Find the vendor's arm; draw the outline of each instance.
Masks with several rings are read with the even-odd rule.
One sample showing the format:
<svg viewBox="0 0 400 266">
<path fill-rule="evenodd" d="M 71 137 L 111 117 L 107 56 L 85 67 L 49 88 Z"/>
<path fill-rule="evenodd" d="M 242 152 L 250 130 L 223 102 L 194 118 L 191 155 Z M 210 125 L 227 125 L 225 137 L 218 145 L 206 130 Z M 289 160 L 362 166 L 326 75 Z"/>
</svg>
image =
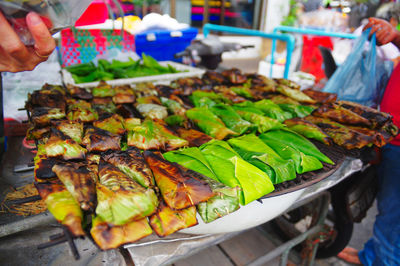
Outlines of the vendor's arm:
<svg viewBox="0 0 400 266">
<path fill-rule="evenodd" d="M 0 12 L 0 72 L 6 71 L 13 72 L 32 70 L 40 63 L 46 60 L 55 48 L 55 42 L 46 26 L 37 14 L 32 12 L 27 15 L 26 20 L 28 28 L 31 33 L 35 43 L 35 46 L 25 46 L 11 26 Z"/>
<path fill-rule="evenodd" d="M 400 32 L 388 22 L 384 20 L 375 18 L 369 18 L 368 24 L 364 27 L 363 31 L 369 28 L 371 28 L 370 36 L 371 35 L 376 32 L 376 35 L 377 41 L 379 45 L 383 45 L 391 42 L 395 45 L 400 49 Z"/>
</svg>

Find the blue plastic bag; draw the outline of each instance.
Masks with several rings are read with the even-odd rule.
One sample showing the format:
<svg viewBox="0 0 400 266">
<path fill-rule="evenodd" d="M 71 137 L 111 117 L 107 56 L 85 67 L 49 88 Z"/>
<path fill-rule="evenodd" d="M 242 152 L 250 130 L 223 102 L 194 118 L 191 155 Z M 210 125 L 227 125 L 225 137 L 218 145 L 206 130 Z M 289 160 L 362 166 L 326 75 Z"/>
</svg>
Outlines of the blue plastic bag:
<svg viewBox="0 0 400 266">
<path fill-rule="evenodd" d="M 365 49 L 365 44 L 368 40 L 370 30 L 367 30 L 357 39 L 350 54 L 345 61 L 334 73 L 327 83 L 323 90 L 325 92 L 335 93 L 338 95 L 338 99 L 356 102 L 368 106 L 377 106 L 380 102 L 393 68 L 393 63 L 390 61 L 384 61 L 378 58 L 376 54 L 376 40 L 375 33 L 372 37 L 367 49 Z"/>
</svg>

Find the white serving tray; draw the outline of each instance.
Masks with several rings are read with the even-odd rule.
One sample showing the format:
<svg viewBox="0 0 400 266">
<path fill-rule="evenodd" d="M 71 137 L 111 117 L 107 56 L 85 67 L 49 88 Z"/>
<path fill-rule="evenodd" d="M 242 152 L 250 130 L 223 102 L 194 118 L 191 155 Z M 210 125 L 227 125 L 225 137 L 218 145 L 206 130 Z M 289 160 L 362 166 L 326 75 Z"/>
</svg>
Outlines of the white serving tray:
<svg viewBox="0 0 400 266">
<path fill-rule="evenodd" d="M 109 84 L 113 86 L 124 85 L 128 85 L 137 83 L 150 82 L 169 82 L 180 78 L 193 77 L 200 77 L 204 74 L 205 70 L 178 63 L 171 61 L 161 61 L 159 65 L 165 66 L 170 65 L 180 71 L 187 71 L 183 72 L 171 74 L 167 74 L 148 76 L 134 78 L 110 80 L 106 81 L 108 85 Z M 67 69 L 62 69 L 61 72 L 64 84 L 67 85 L 71 85 L 88 88 L 95 87 L 98 85 L 99 81 L 86 83 L 76 83 L 72 77 L 71 73 L 66 70 Z"/>
</svg>

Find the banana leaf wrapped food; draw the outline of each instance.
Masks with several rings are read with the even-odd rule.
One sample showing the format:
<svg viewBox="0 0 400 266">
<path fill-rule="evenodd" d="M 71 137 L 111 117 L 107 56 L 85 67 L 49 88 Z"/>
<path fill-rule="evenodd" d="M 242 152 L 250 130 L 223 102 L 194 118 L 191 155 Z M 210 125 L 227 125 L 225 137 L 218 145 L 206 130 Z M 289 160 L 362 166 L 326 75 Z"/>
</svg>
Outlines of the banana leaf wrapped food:
<svg viewBox="0 0 400 266">
<path fill-rule="evenodd" d="M 181 116 L 184 116 L 186 112 L 186 109 L 178 102 L 169 98 L 161 97 L 160 99 L 162 104 L 166 107 L 170 113 Z"/>
<path fill-rule="evenodd" d="M 116 114 L 112 114 L 105 117 L 100 120 L 95 121 L 93 122 L 93 126 L 111 132 L 112 134 L 121 135 L 125 133 L 126 131 L 124 125 L 124 119 L 120 116 Z"/>
<path fill-rule="evenodd" d="M 189 97 L 195 107 L 200 107 L 207 106 L 220 103 L 225 103 L 229 104 L 230 102 L 231 101 L 222 95 L 211 91 L 194 91 Z M 210 103 L 212 104 L 207 104 Z"/>
<path fill-rule="evenodd" d="M 26 139 L 29 140 L 43 140 L 48 137 L 48 136 L 50 133 L 50 127 L 48 126 L 49 127 L 38 128 L 34 126 L 32 126 L 28 128 L 26 135 Z"/>
<path fill-rule="evenodd" d="M 327 145 L 331 145 L 332 143 L 332 139 L 316 125 L 302 118 L 293 118 L 285 121 L 284 123 L 288 128 L 289 129 L 307 138 L 314 139 L 315 139 Z"/>
<path fill-rule="evenodd" d="M 193 121 L 204 133 L 214 138 L 219 139 L 223 139 L 229 135 L 236 135 L 237 133 L 227 128 L 220 118 L 219 118 L 214 114 L 206 107 L 200 107 L 187 110 L 186 115 L 189 119 Z"/>
<path fill-rule="evenodd" d="M 58 222 L 67 227 L 70 232 L 76 237 L 85 235 L 82 227 L 83 217 L 83 213 L 81 209 L 79 204 L 67 189 L 62 184 L 58 183 L 35 183 L 35 187 L 36 187 L 41 197 L 45 202 L 49 211 L 54 217 Z"/>
<path fill-rule="evenodd" d="M 69 137 L 79 144 L 82 142 L 83 132 L 83 124 L 79 122 L 64 120 L 55 123 L 57 129 L 67 136 Z"/>
<path fill-rule="evenodd" d="M 121 136 L 113 134 L 111 132 L 95 127 L 90 127 L 86 129 L 85 135 L 83 139 L 82 144 L 86 146 L 86 149 L 90 152 L 102 152 L 110 150 L 120 150 L 121 148 L 120 144 L 121 140 Z"/>
<path fill-rule="evenodd" d="M 115 104 L 113 102 L 111 97 L 99 98 L 101 97 L 94 97 L 91 103 L 92 108 L 97 112 L 97 116 L 96 118 L 97 120 L 99 116 L 111 114 L 117 112 L 117 108 Z"/>
<path fill-rule="evenodd" d="M 150 187 L 154 187 L 154 181 L 152 173 L 150 169 L 147 165 L 139 149 L 134 147 L 130 147 L 125 151 L 121 151 L 107 152 L 101 156 L 105 161 L 117 167 L 118 168 L 133 180 L 141 185 L 146 188 Z"/>
<path fill-rule="evenodd" d="M 100 98 L 108 97 L 112 97 L 115 95 L 115 91 L 113 87 L 105 82 L 106 81 L 100 81 L 98 85 L 92 89 L 92 95 L 95 97 L 102 97 Z"/>
<path fill-rule="evenodd" d="M 306 155 L 312 156 L 323 162 L 330 164 L 335 164 L 332 160 L 321 152 L 319 150 L 316 146 L 304 137 L 300 135 L 293 131 L 286 129 L 276 130 L 267 132 L 260 135 L 260 139 L 264 141 L 268 140 L 269 141 L 273 141 L 280 142 L 289 146 L 301 152 Z"/>
<path fill-rule="evenodd" d="M 260 139 L 266 144 L 274 150 L 281 158 L 285 160 L 289 160 L 293 161 L 296 169 L 296 173 L 300 174 L 311 171 L 317 170 L 323 168 L 322 163 L 315 157 L 307 155 L 302 152 L 283 142 L 276 141 L 260 135 Z"/>
<path fill-rule="evenodd" d="M 361 126 L 370 127 L 373 125 L 369 119 L 363 117 L 352 111 L 334 103 L 326 103 L 317 109 L 313 111 L 312 115 L 320 117 L 327 118 L 342 124 L 346 124 L 356 126 Z"/>
<path fill-rule="evenodd" d="M 315 104 L 316 102 L 316 101 L 301 91 L 296 89 L 293 89 L 284 85 L 280 84 L 276 88 L 278 92 L 291 98 L 301 103 Z"/>
<path fill-rule="evenodd" d="M 176 130 L 180 137 L 188 141 L 190 147 L 198 147 L 207 142 L 213 139 L 213 138 L 199 131 L 193 129 L 189 129 L 181 128 L 181 127 Z"/>
<path fill-rule="evenodd" d="M 283 122 L 284 120 L 292 118 L 292 114 L 283 110 L 276 104 L 270 100 L 266 99 L 255 102 L 256 103 L 246 102 L 238 105 L 243 106 L 254 107 L 260 110 L 267 116 L 271 118 L 273 118 L 279 121 L 279 122 Z"/>
<path fill-rule="evenodd" d="M 153 119 L 163 119 L 167 117 L 168 115 L 167 108 L 161 105 L 155 104 L 149 103 L 151 104 L 138 104 L 136 107 L 136 108 L 140 113 L 143 117 Z"/>
<path fill-rule="evenodd" d="M 330 93 L 319 91 L 314 90 L 310 88 L 307 89 L 302 91 L 303 93 L 307 95 L 313 99 L 318 103 L 322 103 L 335 102 L 337 98 L 337 95 L 333 93 Z"/>
<path fill-rule="evenodd" d="M 149 119 L 145 119 L 142 124 L 133 128 L 133 130 L 128 132 L 128 146 L 136 147 L 143 150 L 158 149 L 162 149 L 167 151 L 183 147 L 188 146 L 188 141 L 177 136 L 165 125 L 163 121 L 159 120 L 155 121 Z"/>
<path fill-rule="evenodd" d="M 77 163 L 56 163 L 52 168 L 52 170 L 62 182 L 66 188 L 71 194 L 79 204 L 82 210 L 86 211 L 93 212 L 95 208 L 96 192 L 95 185 L 97 181 L 97 177 L 94 173 L 89 170 L 85 164 Z"/>
<path fill-rule="evenodd" d="M 359 149 L 368 146 L 372 145 L 374 142 L 374 137 L 366 135 L 343 125 L 325 118 L 318 117 L 312 116 L 306 116 L 305 119 L 321 128 L 325 133 L 331 137 L 334 143 L 338 145 L 347 149 Z"/>
<path fill-rule="evenodd" d="M 223 104 L 217 104 L 217 105 L 210 107 L 210 111 L 212 112 L 220 118 L 227 127 L 240 135 L 248 131 L 250 127 L 252 127 L 251 123 L 241 118 L 241 116 L 236 113 L 234 109 L 230 106 Z"/>
<path fill-rule="evenodd" d="M 196 207 L 192 206 L 184 209 L 176 210 L 171 208 L 161 200 L 159 205 L 155 214 L 150 217 L 149 220 L 151 226 L 158 236 L 163 237 L 167 236 L 179 230 L 193 226 L 198 224 L 196 217 Z"/>
<path fill-rule="evenodd" d="M 257 130 L 260 134 L 269 130 L 278 129 L 279 129 L 285 126 L 277 120 L 264 115 L 264 113 L 260 110 L 256 108 L 252 107 L 241 106 L 233 105 L 232 107 L 244 120 L 248 121 L 256 126 L 257 126 Z"/>
<path fill-rule="evenodd" d="M 219 182 L 224 184 L 232 188 L 237 187 L 241 187 L 240 196 L 240 204 L 245 205 L 269 193 L 274 190 L 273 184 L 267 174 L 251 164 L 242 159 L 239 154 L 232 149 L 227 142 L 217 140 L 213 140 L 199 147 L 202 153 L 208 162 L 216 176 Z"/>
<path fill-rule="evenodd" d="M 240 70 L 236 68 L 232 68 L 232 69 L 225 70 L 220 73 L 225 77 L 225 78 L 227 81 L 233 84 L 242 84 L 246 82 L 247 81 L 247 77 L 246 76 L 242 74 Z"/>
<path fill-rule="evenodd" d="M 123 85 L 121 86 L 117 86 L 114 88 L 115 94 L 116 95 L 112 96 L 112 99 L 115 104 L 121 104 L 134 103 L 136 99 L 136 97 L 133 90 L 132 89 L 129 85 Z"/>
<path fill-rule="evenodd" d="M 35 126 L 43 127 L 44 126 L 49 125 L 52 120 L 56 120 L 65 118 L 65 111 L 59 108 L 43 107 L 37 107 L 33 109 L 31 116 L 32 122 L 33 122 Z"/>
<path fill-rule="evenodd" d="M 68 105 L 68 111 L 67 116 L 68 120 L 84 122 L 85 123 L 92 122 L 97 119 L 98 119 L 98 115 L 97 113 L 92 107 L 91 103 L 82 100 L 78 100 L 73 102 Z"/>
<path fill-rule="evenodd" d="M 235 211 L 240 208 L 239 203 L 240 191 L 240 187 L 229 187 L 217 181 L 218 179 L 207 161 L 199 149 L 195 147 L 191 148 L 188 148 L 177 151 L 172 151 L 164 154 L 164 158 L 171 162 L 175 162 L 187 168 L 199 173 L 198 178 L 205 180 L 210 186 L 214 194 L 210 199 L 197 205 L 197 209 L 204 222 L 208 223 Z"/>
<path fill-rule="evenodd" d="M 276 78 L 278 79 L 274 79 L 278 84 L 283 85 L 295 90 L 300 90 L 301 86 L 295 82 L 287 79 L 281 78 Z"/>
<path fill-rule="evenodd" d="M 87 150 L 83 148 L 77 143 L 73 140 L 66 136 L 61 132 L 55 129 L 53 129 L 50 137 L 45 144 L 40 144 L 38 148 L 38 154 L 44 154 L 48 157 L 56 157 L 61 158 L 65 160 L 84 159 L 86 154 Z"/>
<path fill-rule="evenodd" d="M 132 221 L 140 220 L 154 213 L 158 205 L 158 199 L 153 189 L 143 187 L 114 166 L 103 161 L 100 161 L 99 168 L 99 181 L 96 188 L 97 192 L 97 203 L 96 214 L 104 221 L 113 225 L 122 225 Z"/>
<path fill-rule="evenodd" d="M 68 84 L 67 89 L 68 93 L 74 98 L 78 99 L 87 100 L 91 100 L 93 99 L 93 95 L 88 91 L 85 88 L 69 85 Z"/>
<path fill-rule="evenodd" d="M 129 222 L 125 224 L 117 226 L 108 223 L 102 220 L 100 216 L 96 216 L 96 217 L 92 219 L 92 227 L 90 231 L 92 237 L 96 244 L 103 250 L 107 250 L 117 248 L 122 245 L 135 242 L 143 238 L 152 234 L 152 230 L 146 217 L 140 220 Z"/>
<path fill-rule="evenodd" d="M 292 114 L 293 117 L 299 117 L 301 118 L 311 114 L 316 108 L 315 108 L 312 106 L 303 105 L 285 104 L 278 104 L 281 109 Z"/>
<path fill-rule="evenodd" d="M 31 93 L 28 93 L 28 99 L 25 105 L 26 109 L 30 111 L 35 108 L 39 107 L 58 108 L 64 111 L 66 106 L 65 97 L 65 92 L 63 92 L 56 90 L 42 89 L 40 90 L 36 90 Z"/>
<path fill-rule="evenodd" d="M 57 158 L 51 157 L 47 157 L 47 156 L 43 154 L 39 154 L 35 156 L 34 161 L 34 173 L 35 181 L 38 182 L 45 182 L 53 179 L 57 177 L 57 175 L 52 171 L 52 167 L 62 161 Z"/>
<path fill-rule="evenodd" d="M 287 96 L 283 95 L 273 95 L 267 98 L 277 104 L 285 104 L 300 105 L 300 102 L 297 101 Z"/>
<path fill-rule="evenodd" d="M 178 165 L 167 161 L 163 158 L 161 154 L 157 154 L 147 151 L 144 152 L 144 157 L 147 163 L 153 172 L 156 183 L 166 204 L 172 209 L 179 210 L 187 208 L 198 204 L 198 203 L 206 201 L 213 196 L 212 190 L 206 182 L 193 177 L 193 171 L 179 167 Z"/>
<path fill-rule="evenodd" d="M 245 160 L 253 165 L 257 167 L 268 175 L 272 183 L 276 184 L 291 180 L 296 178 L 296 174 L 294 162 L 291 160 L 284 160 L 270 147 L 253 134 L 242 136 L 237 138 L 233 138 L 227 141 L 239 155 Z"/>
</svg>

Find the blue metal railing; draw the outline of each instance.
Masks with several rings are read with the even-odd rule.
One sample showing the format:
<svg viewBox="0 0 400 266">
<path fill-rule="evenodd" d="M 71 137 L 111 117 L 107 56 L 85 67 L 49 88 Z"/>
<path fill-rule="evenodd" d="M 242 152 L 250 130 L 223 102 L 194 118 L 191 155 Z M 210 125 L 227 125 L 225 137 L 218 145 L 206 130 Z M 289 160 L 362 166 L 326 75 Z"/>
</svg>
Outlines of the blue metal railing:
<svg viewBox="0 0 400 266">
<path fill-rule="evenodd" d="M 278 32 L 288 32 L 302 34 L 318 36 L 322 36 L 333 37 L 351 39 L 355 39 L 359 36 L 357 36 L 353 34 L 336 32 L 332 32 L 320 30 L 293 27 L 285 26 L 279 26 L 275 28 L 274 28 L 273 32 L 274 34 L 278 34 Z M 276 48 L 276 41 L 277 40 L 273 39 L 271 51 L 271 66 L 275 63 L 274 56 L 274 55 Z M 271 74 L 270 74 L 272 77 L 272 66 L 271 69 Z"/>
<path fill-rule="evenodd" d="M 291 61 L 292 54 L 294 49 L 295 41 L 294 37 L 290 35 L 286 34 L 278 33 L 266 33 L 258 30 L 246 29 L 234 27 L 217 25 L 213 24 L 205 24 L 203 27 L 203 33 L 205 37 L 212 31 L 226 32 L 231 33 L 243 35 L 256 36 L 271 39 L 275 42 L 279 40 L 286 42 L 286 52 L 287 50 L 284 77 L 284 78 L 288 78 Z M 272 77 L 272 61 L 271 66 L 270 76 Z"/>
</svg>

